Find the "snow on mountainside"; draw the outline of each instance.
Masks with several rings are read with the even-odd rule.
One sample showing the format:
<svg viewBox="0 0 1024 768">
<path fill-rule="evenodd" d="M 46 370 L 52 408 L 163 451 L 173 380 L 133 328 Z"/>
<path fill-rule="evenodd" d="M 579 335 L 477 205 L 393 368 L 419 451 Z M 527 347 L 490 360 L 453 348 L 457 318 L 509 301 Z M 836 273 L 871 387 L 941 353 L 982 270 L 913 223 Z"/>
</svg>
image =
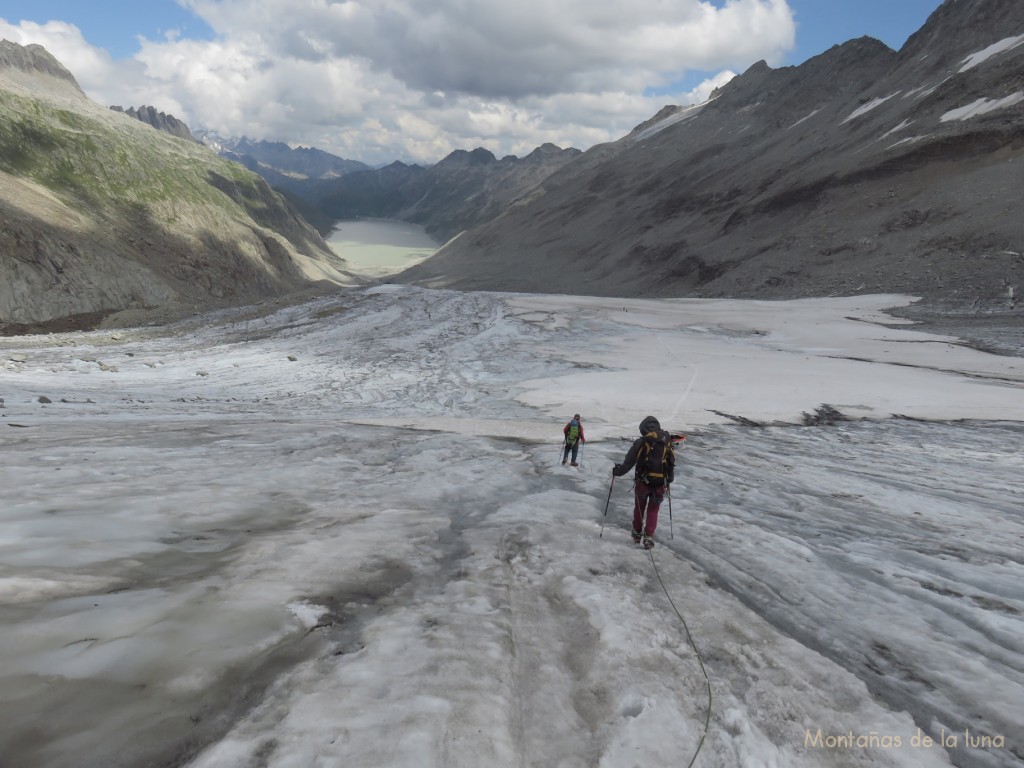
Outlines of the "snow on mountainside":
<svg viewBox="0 0 1024 768">
<path fill-rule="evenodd" d="M 1024 221 L 1018 204 L 1024 193 L 1024 52 L 1024 4 L 1016 0 L 946 1 L 898 53 L 867 37 L 831 49 L 797 67 L 772 69 L 761 61 L 717 91 L 705 105 L 667 110 L 616 143 L 594 148 L 546 180 L 529 197 L 503 215 L 467 233 L 398 279 L 430 286 L 605 295 L 791 297 L 893 291 L 925 296 L 930 306 L 1021 315 L 1018 298 L 1024 286 Z"/>
</svg>

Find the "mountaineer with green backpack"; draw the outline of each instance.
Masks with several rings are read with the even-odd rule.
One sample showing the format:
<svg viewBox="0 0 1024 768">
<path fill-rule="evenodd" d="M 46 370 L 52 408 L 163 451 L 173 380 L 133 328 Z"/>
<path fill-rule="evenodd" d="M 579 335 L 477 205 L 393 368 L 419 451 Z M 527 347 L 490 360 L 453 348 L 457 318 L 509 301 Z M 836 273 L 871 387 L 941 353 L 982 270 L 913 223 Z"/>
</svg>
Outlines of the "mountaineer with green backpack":
<svg viewBox="0 0 1024 768">
<path fill-rule="evenodd" d="M 635 493 L 632 533 L 634 543 L 643 542 L 644 549 L 651 549 L 654 545 L 653 537 L 657 526 L 659 510 L 668 488 L 674 479 L 675 457 L 672 435 L 662 429 L 659 422 L 654 416 L 648 416 L 640 424 L 641 437 L 634 441 L 621 464 L 616 464 L 613 469 L 613 476 L 624 476 L 635 464 L 634 495 Z"/>
<path fill-rule="evenodd" d="M 571 450 L 572 462 L 571 466 L 578 467 L 577 460 L 578 454 L 581 444 L 585 442 L 580 414 L 575 414 L 571 420 L 567 423 L 563 429 L 564 439 L 564 449 L 562 455 L 562 462 L 563 466 L 567 462 Z"/>
</svg>

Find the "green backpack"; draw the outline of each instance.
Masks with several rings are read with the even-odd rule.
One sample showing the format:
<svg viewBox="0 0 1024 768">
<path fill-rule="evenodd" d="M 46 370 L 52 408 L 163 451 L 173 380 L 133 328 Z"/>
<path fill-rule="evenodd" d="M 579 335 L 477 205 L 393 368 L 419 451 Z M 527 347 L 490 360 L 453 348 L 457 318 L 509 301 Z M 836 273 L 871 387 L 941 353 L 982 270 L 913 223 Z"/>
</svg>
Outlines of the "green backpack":
<svg viewBox="0 0 1024 768">
<path fill-rule="evenodd" d="M 580 425 L 578 421 L 574 420 L 569 423 L 569 428 L 566 434 L 566 444 L 573 445 L 578 441 L 580 434 Z"/>
</svg>

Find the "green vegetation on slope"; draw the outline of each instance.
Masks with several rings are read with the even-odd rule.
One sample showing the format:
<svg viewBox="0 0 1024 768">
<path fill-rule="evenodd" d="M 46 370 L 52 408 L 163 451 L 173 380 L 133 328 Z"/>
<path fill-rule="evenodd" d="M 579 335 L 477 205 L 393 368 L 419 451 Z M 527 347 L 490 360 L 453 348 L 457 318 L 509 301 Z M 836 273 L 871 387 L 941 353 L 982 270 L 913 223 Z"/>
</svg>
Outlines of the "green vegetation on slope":
<svg viewBox="0 0 1024 768">
<path fill-rule="evenodd" d="M 0 170 L 36 181 L 70 205 L 85 205 L 96 210 L 127 205 L 164 217 L 177 207 L 217 207 L 235 216 L 259 216 L 269 207 L 259 177 L 235 163 L 223 160 L 202 146 L 172 137 L 112 113 L 109 120 L 52 106 L 0 90 Z"/>
</svg>

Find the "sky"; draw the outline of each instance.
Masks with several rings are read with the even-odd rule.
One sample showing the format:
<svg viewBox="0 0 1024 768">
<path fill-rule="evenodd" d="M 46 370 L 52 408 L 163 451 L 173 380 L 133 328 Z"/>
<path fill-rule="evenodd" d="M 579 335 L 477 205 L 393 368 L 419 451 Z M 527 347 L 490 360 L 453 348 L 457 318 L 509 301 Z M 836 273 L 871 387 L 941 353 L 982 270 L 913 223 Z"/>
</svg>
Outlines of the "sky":
<svg viewBox="0 0 1024 768">
<path fill-rule="evenodd" d="M 95 0 L 4 0 L 0 5 L 0 38 L 43 45 L 71 71 L 89 96 L 105 106 L 153 106 L 186 122 L 192 129 L 313 147 L 378 166 L 395 160 L 433 164 L 455 149 L 487 148 L 497 155 L 524 156 L 545 142 L 582 149 L 623 136 L 666 105 L 705 101 L 712 90 L 762 58 L 774 67 L 797 64 L 849 39 L 871 34 L 897 50 L 940 4 L 938 0 L 734 0 L 728 3 L 697 0 L 614 0 L 595 4 L 586 0 L 473 0 L 389 0 L 382 2 L 311 0 Z"/>
<path fill-rule="evenodd" d="M 884 314 L 910 297 L 868 296 L 776 302 L 685 299 L 657 300 L 452 292 L 393 285 L 354 289 L 261 316 L 240 308 L 167 327 L 0 338 L 0 733 L 5 764 L 49 768 L 175 764 L 198 768 L 387 766 L 409 768 L 686 766 L 713 768 L 934 768 L 951 764 L 1019 768 L 1024 748 L 1024 613 L 1021 496 L 1024 360 L 989 354 Z M 631 478 L 610 479 L 647 414 L 687 435 L 650 554 L 630 540 Z M 577 468 L 560 466 L 562 425 L 580 412 L 587 436 Z M 824 402 L 853 419 L 833 426 L 800 425 Z M 739 427 L 725 414 L 777 424 L 760 428 Z"/>
</svg>

